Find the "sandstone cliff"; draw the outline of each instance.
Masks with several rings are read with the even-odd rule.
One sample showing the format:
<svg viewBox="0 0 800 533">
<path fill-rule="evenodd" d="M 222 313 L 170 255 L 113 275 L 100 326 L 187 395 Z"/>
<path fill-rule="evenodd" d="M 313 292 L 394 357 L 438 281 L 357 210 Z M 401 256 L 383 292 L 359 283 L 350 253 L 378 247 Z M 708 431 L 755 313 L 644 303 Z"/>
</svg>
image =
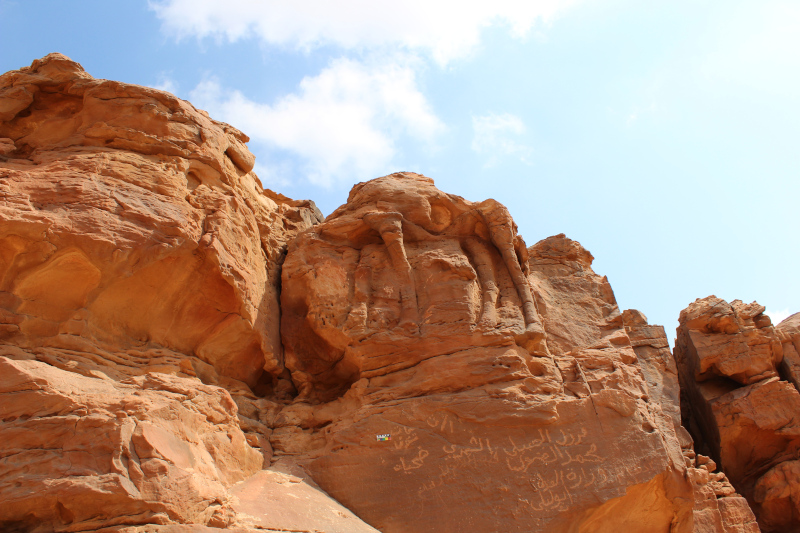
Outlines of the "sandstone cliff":
<svg viewBox="0 0 800 533">
<path fill-rule="evenodd" d="M 322 218 L 312 203 L 293 201 L 263 189 L 252 169 L 254 159 L 245 146 L 248 137 L 165 92 L 90 77 L 77 63 L 53 53 L 26 68 L 0 76 L 0 426 L 0 529 L 7 531 L 80 531 L 116 525 L 186 523 L 219 526 L 256 523 L 288 528 L 332 522 L 309 519 L 302 508 L 294 516 L 247 518 L 246 498 L 236 498 L 234 484 L 247 479 L 253 491 L 287 487 L 286 496 L 313 491 L 315 513 L 327 509 L 356 524 L 356 518 L 295 475 L 265 472 L 271 455 L 267 430 L 261 421 L 247 418 L 257 407 L 276 406 L 264 397 L 279 398 L 293 392 L 284 369 L 279 333 L 278 274 L 287 241 Z"/>
<path fill-rule="evenodd" d="M 748 400 L 762 394 L 783 402 L 797 395 L 800 342 L 797 315 L 775 330 L 756 305 L 684 311 L 675 365 L 664 331 L 635 310 L 620 311 L 608 280 L 592 271 L 592 255 L 575 241 L 558 234 L 527 247 L 506 208 L 492 199 L 475 203 L 437 189 L 431 179 L 414 173 L 397 173 L 354 186 L 347 202 L 324 220 L 313 204 L 262 190 L 244 134 L 165 92 L 93 78 L 67 57 L 55 53 L 0 78 L 0 527 L 6 531 L 203 532 L 220 531 L 429 532 L 599 532 L 758 532 L 746 495 L 767 528 L 794 524 L 794 421 Z M 733 436 L 765 442 L 763 453 L 740 454 Z M 730 356 L 719 333 L 734 335 L 743 355 Z"/>
</svg>

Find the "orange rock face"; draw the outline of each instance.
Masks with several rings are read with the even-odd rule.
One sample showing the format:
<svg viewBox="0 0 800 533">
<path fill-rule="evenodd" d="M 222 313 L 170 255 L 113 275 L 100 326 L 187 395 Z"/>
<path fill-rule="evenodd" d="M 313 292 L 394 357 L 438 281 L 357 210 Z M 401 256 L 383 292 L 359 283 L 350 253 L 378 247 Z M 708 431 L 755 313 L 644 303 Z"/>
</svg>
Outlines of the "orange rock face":
<svg viewBox="0 0 800 533">
<path fill-rule="evenodd" d="M 53 53 L 26 68 L 0 76 L 0 530 L 33 532 L 182 533 L 297 531 L 338 533 L 594 531 L 747 533 L 759 531 L 748 500 L 768 528 L 794 527 L 798 461 L 793 412 L 798 394 L 790 382 L 800 379 L 800 333 L 795 316 L 774 330 L 760 306 L 710 301 L 684 312 L 677 368 L 663 330 L 632 309 L 621 314 L 608 281 L 591 270 L 592 256 L 578 243 L 558 234 L 527 248 L 506 208 L 492 199 L 476 203 L 439 191 L 431 179 L 412 173 L 395 174 L 356 185 L 346 203 L 324 221 L 312 202 L 292 200 L 261 188 L 243 134 L 163 91 L 92 78 L 77 63 Z M 691 431 L 705 455 L 698 455 L 681 419 L 695 421 Z"/>
<path fill-rule="evenodd" d="M 253 518 L 246 504 L 248 495 L 284 484 L 271 478 L 255 482 L 253 476 L 280 475 L 271 471 L 268 420 L 279 404 L 262 397 L 273 392 L 273 399 L 292 390 L 285 379 L 279 332 L 279 265 L 287 240 L 321 218 L 312 203 L 294 201 L 261 189 L 243 134 L 165 92 L 90 77 L 77 63 L 54 53 L 25 68 L 0 77 L 0 401 L 0 531 L 77 531 L 126 529 L 200 531 L 212 526 L 254 531 L 261 527 L 291 525 L 290 518 L 267 514 Z M 293 520 L 307 516 L 307 525 L 339 523 L 339 531 L 372 531 L 350 513 L 315 522 L 314 512 L 340 512 L 326 495 L 298 480 L 305 488 Z"/>
<path fill-rule="evenodd" d="M 291 243 L 283 269 L 282 330 L 287 365 L 302 395 L 282 413 L 287 422 L 274 446 L 277 455 L 290 455 L 305 465 L 323 489 L 382 531 L 591 531 L 610 528 L 635 531 L 757 531 L 746 503 L 727 485 L 715 492 L 707 467 L 697 469 L 688 435 L 675 434 L 678 409 L 675 367 L 667 358 L 664 334 L 630 312 L 630 334 L 607 280 L 591 271 L 592 256 L 577 243 L 559 234 L 526 249 L 506 209 L 494 201 L 475 204 L 440 191 L 424 176 L 404 172 L 357 185 L 343 207 Z M 648 357 L 649 385 L 636 350 Z"/>
<path fill-rule="evenodd" d="M 716 460 L 736 489 L 748 499 L 764 531 L 790 531 L 800 526 L 798 500 L 793 494 L 797 489 L 797 459 L 800 454 L 800 429 L 796 415 L 800 410 L 800 395 L 794 385 L 778 375 L 792 377 L 790 366 L 783 364 L 784 348 L 793 349 L 794 321 L 788 321 L 782 331 L 773 327 L 768 316 L 763 314 L 764 307 L 754 303 L 747 305 L 737 300 L 730 304 L 712 296 L 695 302 L 681 313 L 675 354 L 680 372 L 684 421 L 698 440 L 698 446 Z"/>
<path fill-rule="evenodd" d="M 776 327 L 776 332 L 782 344 L 783 358 L 779 370 L 786 379 L 793 383 L 797 389 L 800 385 L 800 313 L 796 313 L 783 321 Z"/>
<path fill-rule="evenodd" d="M 52 346 L 81 349 L 88 338 L 97 346 L 115 350 L 156 345 L 182 353 L 192 353 L 225 375 L 255 386 L 265 368 L 277 375 L 282 369 L 277 298 L 278 263 L 285 241 L 320 218 L 312 203 L 293 202 L 263 191 L 252 171 L 254 159 L 245 146 L 248 137 L 163 91 L 92 78 L 76 63 L 54 53 L 26 68 L 0 76 L 0 136 L 5 146 L 0 168 L 2 187 L 0 242 L 0 277 L 2 281 L 3 339 L 20 346 Z"/>
<path fill-rule="evenodd" d="M 0 356 L 0 417 L 3 421 L 0 474 L 0 524 L 17 524 L 25 529 L 44 524 L 79 525 L 82 529 L 116 524 L 185 522 L 224 523 L 231 506 L 226 488 L 261 470 L 263 459 L 260 453 L 249 446 L 237 423 L 235 403 L 224 389 L 200 385 L 193 380 L 162 374 L 146 374 L 122 382 L 78 375 L 35 360 L 14 360 Z"/>
</svg>

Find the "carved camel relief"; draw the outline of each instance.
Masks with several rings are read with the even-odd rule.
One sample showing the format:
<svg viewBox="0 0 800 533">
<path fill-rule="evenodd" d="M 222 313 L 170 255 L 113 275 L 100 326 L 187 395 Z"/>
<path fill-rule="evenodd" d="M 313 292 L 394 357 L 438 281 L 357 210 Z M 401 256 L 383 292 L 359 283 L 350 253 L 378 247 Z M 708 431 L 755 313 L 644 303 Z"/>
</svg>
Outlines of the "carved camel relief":
<svg viewBox="0 0 800 533">
<path fill-rule="evenodd" d="M 492 243 L 499 252 L 520 298 L 527 336 L 533 340 L 543 340 L 544 332 L 528 281 L 520 262 L 527 256 L 527 251 L 508 210 L 500 203 L 491 199 L 475 204 L 470 204 L 459 197 L 452 197 L 436 189 L 428 178 L 411 173 L 392 176 L 357 186 L 351 196 L 366 196 L 357 205 L 365 206 L 346 217 L 336 217 L 338 210 L 326 221 L 323 235 L 337 241 L 344 241 L 359 248 L 369 241 L 367 233 L 377 233 L 388 252 L 392 268 L 397 277 L 401 310 L 398 326 L 410 332 L 417 331 L 419 320 L 416 288 L 412 268 L 406 255 L 405 242 L 436 240 L 444 238 L 457 238 L 474 266 L 481 289 L 482 299 L 479 327 L 493 328 L 497 323 L 497 299 L 500 291 L 496 281 L 488 243 Z M 365 263 L 362 253 L 355 275 L 354 301 L 344 328 L 354 334 L 365 333 L 367 329 L 367 309 L 371 288 L 371 266 Z M 394 186 L 389 191 L 384 180 L 391 180 Z M 407 180 L 411 186 L 404 186 Z"/>
</svg>

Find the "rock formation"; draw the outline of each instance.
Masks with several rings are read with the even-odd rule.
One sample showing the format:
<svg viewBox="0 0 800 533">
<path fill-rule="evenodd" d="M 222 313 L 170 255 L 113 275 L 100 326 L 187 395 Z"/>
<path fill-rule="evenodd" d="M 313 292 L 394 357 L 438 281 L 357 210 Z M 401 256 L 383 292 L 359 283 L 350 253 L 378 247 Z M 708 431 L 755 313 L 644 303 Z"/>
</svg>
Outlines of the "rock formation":
<svg viewBox="0 0 800 533">
<path fill-rule="evenodd" d="M 754 303 L 747 305 L 738 300 L 729 303 L 713 296 L 695 301 L 681 313 L 675 355 L 678 364 L 682 395 L 681 402 L 684 424 L 696 437 L 699 449 L 710 455 L 726 474 L 737 491 L 746 497 L 755 512 L 763 531 L 793 531 L 800 527 L 800 499 L 797 495 L 800 469 L 800 422 L 796 419 L 800 409 L 800 394 L 795 386 L 794 367 L 797 358 L 794 343 L 799 340 L 796 315 L 776 330 L 761 305 Z"/>
<path fill-rule="evenodd" d="M 0 404 L 0 531 L 76 531 L 141 524 L 206 524 L 298 528 L 298 520 L 332 531 L 373 531 L 301 478 L 270 470 L 269 431 L 257 414 L 280 408 L 266 397 L 280 398 L 293 390 L 284 368 L 279 332 L 278 274 L 287 241 L 322 218 L 312 203 L 294 201 L 263 189 L 252 170 L 254 158 L 244 145 L 248 137 L 165 92 L 91 77 L 77 63 L 53 53 L 25 68 L 0 76 Z M 296 507 L 296 516 L 252 513 L 238 483 L 251 490 L 301 494 L 309 507 Z M 331 520 L 312 518 L 329 506 Z"/>
<path fill-rule="evenodd" d="M 683 312 L 675 366 L 664 331 L 635 310 L 619 311 L 609 281 L 592 270 L 592 255 L 578 243 L 558 234 L 527 248 L 507 209 L 494 199 L 475 203 L 438 190 L 431 179 L 414 173 L 397 173 L 354 186 L 347 202 L 324 220 L 311 201 L 295 201 L 261 187 L 244 134 L 165 92 L 91 77 L 78 64 L 57 53 L 0 78 L 0 530 L 37 533 L 90 531 L 142 533 L 293 531 L 337 533 L 475 532 L 758 532 L 750 501 L 765 528 L 794 527 L 797 460 L 793 412 L 800 367 L 800 320 L 797 315 L 774 329 L 760 306 L 708 300 Z"/>
<path fill-rule="evenodd" d="M 301 395 L 281 413 L 281 442 L 273 442 L 277 456 L 290 455 L 307 469 L 322 488 L 381 531 L 591 531 L 617 528 L 633 531 L 757 531 L 746 503 L 708 461 L 696 463 L 689 434 L 679 429 L 677 378 L 662 328 L 648 326 L 641 312 L 619 312 L 608 280 L 591 271 L 592 254 L 561 234 L 526 248 L 506 210 L 495 202 L 473 203 L 437 190 L 428 177 L 403 172 L 355 186 L 346 204 L 292 242 L 282 271 L 282 332 L 288 367 Z"/>
<path fill-rule="evenodd" d="M 216 122 L 189 104 L 161 91 L 89 77 L 78 64 L 54 53 L 24 69 L 0 77 L 0 135 L 4 148 L 2 175 L 2 287 L 6 312 L 3 336 L 18 345 L 81 348 L 89 338 L 95 346 L 138 349 L 154 343 L 181 353 L 192 352 L 222 375 L 256 386 L 264 368 L 278 376 L 282 367 L 277 298 L 278 264 L 286 242 L 296 233 L 321 219 L 313 204 L 293 201 L 265 192 L 252 171 L 254 158 L 244 145 L 248 138 L 228 125 Z"/>
</svg>

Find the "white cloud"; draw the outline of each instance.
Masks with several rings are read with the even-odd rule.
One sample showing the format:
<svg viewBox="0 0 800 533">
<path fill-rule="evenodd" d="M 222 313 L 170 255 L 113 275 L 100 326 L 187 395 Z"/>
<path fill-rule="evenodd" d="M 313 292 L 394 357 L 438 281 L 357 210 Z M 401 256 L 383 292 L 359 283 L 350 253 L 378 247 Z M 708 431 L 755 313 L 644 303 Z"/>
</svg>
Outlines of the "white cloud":
<svg viewBox="0 0 800 533">
<path fill-rule="evenodd" d="M 502 114 L 490 114 L 482 116 L 472 117 L 474 135 L 471 147 L 476 153 L 489 156 L 486 166 L 491 166 L 497 163 L 501 157 L 510 156 L 519 158 L 523 162 L 528 163 L 533 150 L 528 146 L 517 142 L 514 138 L 526 133 L 526 128 L 522 120 L 518 117 L 508 113 Z"/>
<path fill-rule="evenodd" d="M 269 164 L 259 161 L 255 165 L 253 170 L 265 188 L 280 190 L 282 188 L 288 187 L 292 184 L 290 179 L 291 171 L 286 162 L 273 163 L 271 160 Z"/>
<path fill-rule="evenodd" d="M 768 309 L 764 311 L 770 318 L 773 324 L 773 325 L 777 325 L 784 320 L 793 314 L 786 307 L 786 309 L 774 311 Z"/>
<path fill-rule="evenodd" d="M 159 78 L 159 82 L 151 87 L 153 88 L 171 93 L 174 95 L 178 92 L 179 86 L 177 82 L 171 78 L 167 76 L 162 74 Z"/>
<path fill-rule="evenodd" d="M 444 128 L 417 87 L 414 70 L 400 61 L 372 67 L 350 59 L 337 59 L 316 76 L 303 78 L 297 92 L 282 97 L 270 104 L 255 102 L 238 91 L 225 88 L 216 80 L 203 81 L 189 95 L 196 106 L 206 109 L 214 117 L 227 122 L 247 133 L 254 142 L 262 142 L 273 148 L 282 149 L 301 159 L 308 179 L 315 184 L 329 186 L 340 180 L 367 179 L 384 173 L 397 152 L 396 142 L 405 137 L 431 143 Z"/>
<path fill-rule="evenodd" d="M 347 49 L 371 48 L 387 46 L 429 52 L 440 65 L 467 55 L 479 42 L 482 28 L 499 24 L 507 26 L 515 37 L 523 37 L 539 22 L 547 24 L 566 8 L 579 0 L 409 0 L 401 1 L 351 0 L 334 1 L 328 0 L 225 0 L 150 0 L 150 6 L 162 20 L 164 32 L 178 36 L 223 37 L 231 41 L 254 36 L 268 44 L 308 50 L 321 46 L 332 45 Z"/>
</svg>

